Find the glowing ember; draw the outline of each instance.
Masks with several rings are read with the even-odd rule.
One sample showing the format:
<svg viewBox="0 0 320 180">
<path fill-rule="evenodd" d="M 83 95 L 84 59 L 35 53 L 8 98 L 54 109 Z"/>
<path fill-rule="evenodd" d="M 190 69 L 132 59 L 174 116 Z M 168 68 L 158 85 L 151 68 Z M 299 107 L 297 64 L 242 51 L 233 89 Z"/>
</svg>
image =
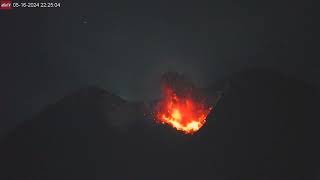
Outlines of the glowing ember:
<svg viewBox="0 0 320 180">
<path fill-rule="evenodd" d="M 187 93 L 185 91 L 182 96 L 173 89 L 167 85 L 163 89 L 163 93 L 164 97 L 157 105 L 155 115 L 156 120 L 161 123 L 170 125 L 178 130 L 185 132 L 183 133 L 191 134 L 197 131 L 205 124 L 207 116 L 212 109 L 213 108 L 206 105 L 204 99 L 199 98 L 195 98 L 194 92 L 191 88 Z"/>
</svg>

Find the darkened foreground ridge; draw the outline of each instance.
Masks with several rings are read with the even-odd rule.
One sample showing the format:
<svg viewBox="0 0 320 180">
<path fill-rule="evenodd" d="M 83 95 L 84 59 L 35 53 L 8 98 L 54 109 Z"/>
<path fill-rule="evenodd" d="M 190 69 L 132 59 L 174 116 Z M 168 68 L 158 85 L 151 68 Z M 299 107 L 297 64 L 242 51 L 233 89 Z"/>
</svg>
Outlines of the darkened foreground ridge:
<svg viewBox="0 0 320 180">
<path fill-rule="evenodd" d="M 212 113 L 208 115 L 206 124 L 198 132 L 191 136 L 179 132 L 172 128 L 156 123 L 151 119 L 145 117 L 143 103 L 136 103 L 128 102 L 102 89 L 91 87 L 72 94 L 49 106 L 31 120 L 26 122 L 18 127 L 4 139 L 0 146 L 0 179 L 7 180 L 68 180 L 145 179 L 161 180 L 166 179 L 178 180 L 195 179 L 240 179 L 247 180 L 260 179 L 281 180 L 316 179 L 319 172 L 319 113 L 319 93 L 318 89 L 304 82 L 285 77 L 273 71 L 259 69 L 237 73 L 230 77 L 205 89 L 207 94 L 215 94 L 223 88 L 223 96 Z"/>
</svg>

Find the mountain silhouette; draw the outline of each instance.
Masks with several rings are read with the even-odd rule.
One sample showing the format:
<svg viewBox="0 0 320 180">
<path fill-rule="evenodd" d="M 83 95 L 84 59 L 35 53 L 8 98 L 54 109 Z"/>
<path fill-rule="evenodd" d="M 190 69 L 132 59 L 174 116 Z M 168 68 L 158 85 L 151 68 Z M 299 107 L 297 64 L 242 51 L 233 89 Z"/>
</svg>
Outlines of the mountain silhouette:
<svg viewBox="0 0 320 180">
<path fill-rule="evenodd" d="M 221 97 L 207 119 L 207 123 L 199 131 L 192 135 L 187 135 L 165 125 L 156 123 L 149 114 L 151 109 L 147 102 L 129 102 L 103 89 L 92 87 L 86 88 L 65 97 L 56 103 L 49 105 L 32 119 L 21 124 L 0 143 L 0 179 L 21 180 L 49 180 L 64 179 L 68 180 L 101 179 L 151 179 L 155 180 L 166 179 L 184 180 L 191 179 L 241 179 L 245 180 L 256 179 L 284 180 L 289 179 L 315 179 L 319 164 L 318 132 L 319 122 L 318 108 L 319 92 L 317 88 L 302 81 L 287 77 L 268 69 L 251 69 L 237 73 L 206 88 L 206 94 L 214 96 L 221 91 Z"/>
</svg>

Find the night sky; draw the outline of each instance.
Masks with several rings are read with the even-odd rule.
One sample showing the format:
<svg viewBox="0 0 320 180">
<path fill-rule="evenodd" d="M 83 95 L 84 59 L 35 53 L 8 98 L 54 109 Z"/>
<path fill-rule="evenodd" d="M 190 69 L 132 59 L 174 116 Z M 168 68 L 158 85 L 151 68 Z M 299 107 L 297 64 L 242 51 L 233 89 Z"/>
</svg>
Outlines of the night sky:
<svg viewBox="0 0 320 180">
<path fill-rule="evenodd" d="M 154 99 L 159 96 L 159 81 L 161 74 L 169 70 L 187 73 L 200 86 L 204 87 L 232 73 L 251 67 L 267 67 L 296 78 L 319 85 L 320 72 L 317 63 L 319 56 L 315 49 L 316 45 L 314 38 L 315 28 L 315 8 L 311 0 L 303 1 L 291 1 L 287 0 L 277 1 L 233 1 L 229 0 L 211 1 L 185 1 L 181 2 L 165 1 L 135 1 L 123 2 L 117 1 L 77 0 L 61 2 L 61 8 L 42 9 L 38 8 L 15 9 L 10 11 L 0 11 L 0 80 L 1 84 L 0 93 L 0 135 L 19 122 L 29 119 L 48 104 L 56 102 L 62 97 L 81 88 L 91 85 L 96 85 L 104 88 L 130 101 Z"/>
</svg>

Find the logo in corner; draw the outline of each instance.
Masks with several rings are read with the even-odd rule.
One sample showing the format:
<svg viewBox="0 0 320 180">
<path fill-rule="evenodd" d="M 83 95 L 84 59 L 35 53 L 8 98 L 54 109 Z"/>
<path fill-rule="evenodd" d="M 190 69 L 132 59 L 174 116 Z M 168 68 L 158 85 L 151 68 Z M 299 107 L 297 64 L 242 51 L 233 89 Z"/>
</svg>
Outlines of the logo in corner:
<svg viewBox="0 0 320 180">
<path fill-rule="evenodd" d="M 0 0 L 0 10 L 11 10 L 12 8 L 12 0 Z"/>
</svg>

